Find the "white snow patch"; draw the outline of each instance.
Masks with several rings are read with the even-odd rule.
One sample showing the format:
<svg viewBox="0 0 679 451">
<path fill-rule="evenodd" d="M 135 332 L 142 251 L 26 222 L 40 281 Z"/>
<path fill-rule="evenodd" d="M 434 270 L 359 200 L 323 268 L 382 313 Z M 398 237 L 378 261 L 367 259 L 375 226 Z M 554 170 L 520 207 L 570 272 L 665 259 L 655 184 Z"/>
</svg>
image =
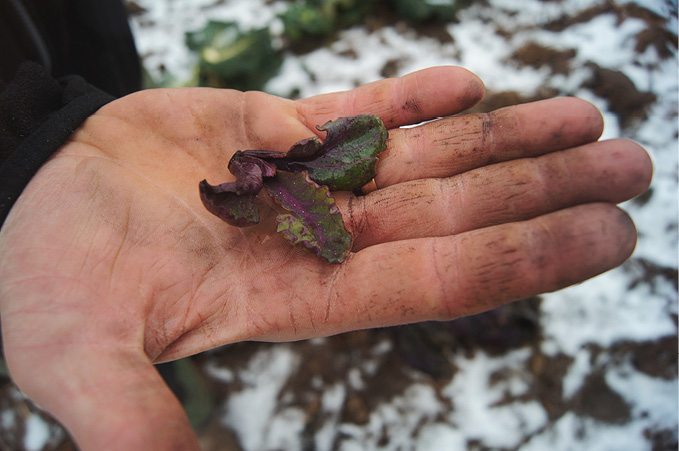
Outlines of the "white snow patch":
<svg viewBox="0 0 679 451">
<path fill-rule="evenodd" d="M 668 314 L 668 301 L 666 297 L 652 293 L 647 284 L 639 284 L 633 289 L 628 289 L 629 280 L 623 269 L 619 268 L 596 277 L 584 283 L 545 296 L 541 307 L 545 341 L 555 341 L 558 349 L 569 355 L 575 355 L 583 344 L 594 343 L 606 348 L 618 340 L 626 339 L 642 341 L 676 333 L 676 327 L 672 319 Z"/>
<path fill-rule="evenodd" d="M 251 449 L 278 450 L 293 450 L 302 449 L 302 432 L 306 424 L 307 416 L 303 410 L 298 408 L 287 408 L 277 413 L 272 419 L 268 427 L 267 433 L 264 441 L 265 445 L 260 448 L 253 448 Z"/>
<path fill-rule="evenodd" d="M 444 409 L 431 386 L 422 384 L 413 384 L 404 391 L 403 395 L 393 398 L 390 402 L 379 405 L 371 414 L 367 425 L 341 424 L 339 430 L 343 437 L 340 448 L 342 450 L 348 450 L 357 449 L 358 444 L 362 444 L 362 449 L 369 449 L 398 450 L 410 447 L 420 425 L 432 422 Z M 383 435 L 388 436 L 388 443 L 377 445 Z"/>
<path fill-rule="evenodd" d="M 449 385 L 444 388 L 443 394 L 450 399 L 455 408 L 448 416 L 450 423 L 463 432 L 466 438 L 480 441 L 484 446 L 494 448 L 511 448 L 517 446 L 525 436 L 535 432 L 546 423 L 547 417 L 543 407 L 538 402 L 513 402 L 505 404 L 498 404 L 505 395 L 519 396 L 528 386 L 521 380 L 526 360 L 530 355 L 530 350 L 525 349 L 511 352 L 501 358 L 492 358 L 479 351 L 472 358 L 458 357 L 455 362 L 459 370 Z M 501 369 L 509 380 L 491 386 L 490 376 Z M 513 377 L 517 379 L 514 391 L 511 387 Z"/>
<path fill-rule="evenodd" d="M 507 69 L 508 64 L 505 63 L 513 51 L 504 38 L 496 34 L 491 24 L 478 19 L 470 19 L 465 21 L 463 26 L 455 24 L 449 26 L 448 31 L 454 39 L 460 55 L 457 63 L 478 75 L 484 82 L 489 89 L 496 91 L 513 90 L 526 95 L 533 93 L 544 84 L 547 73 L 546 69 L 536 70 L 528 67 Z"/>
<path fill-rule="evenodd" d="M 655 378 L 635 370 L 627 364 L 606 372 L 606 382 L 632 406 L 632 413 L 636 418 L 638 422 L 645 423 L 650 427 L 659 428 L 676 429 L 679 419 L 679 387 L 676 380 L 666 380 Z"/>
<path fill-rule="evenodd" d="M 612 425 L 577 416 L 569 412 L 561 417 L 544 432 L 534 436 L 525 444 L 521 447 L 521 451 L 569 450 L 606 451 L 631 450 L 643 450 L 648 449 L 648 443 L 637 423 L 622 426 Z"/>
<path fill-rule="evenodd" d="M 416 438 L 414 449 L 425 451 L 458 450 L 466 449 L 466 439 L 463 432 L 445 423 L 433 423 L 431 424 L 426 424 L 421 430 Z"/>
<path fill-rule="evenodd" d="M 588 351 L 581 349 L 573 356 L 574 360 L 569 368 L 567 373 L 564 377 L 562 383 L 562 395 L 564 399 L 569 399 L 579 390 L 588 374 L 589 374 L 592 368 L 591 361 L 591 355 Z"/>
<path fill-rule="evenodd" d="M 43 449 L 47 444 L 50 438 L 50 432 L 49 425 L 38 415 L 32 414 L 28 416 L 25 422 L 24 448 L 28 451 L 38 451 Z"/>
<path fill-rule="evenodd" d="M 348 373 L 348 382 L 350 387 L 355 390 L 362 390 L 365 386 L 361 371 L 357 368 L 351 368 Z"/>
<path fill-rule="evenodd" d="M 227 402 L 226 414 L 224 421 L 237 432 L 241 443 L 245 450 L 259 450 L 272 439 L 270 434 L 276 433 L 280 439 L 280 429 L 271 430 L 278 404 L 277 399 L 280 390 L 292 372 L 296 370 L 299 363 L 299 357 L 288 347 L 283 345 L 258 352 L 249 363 L 247 368 L 239 373 L 240 379 L 247 386 L 244 390 L 232 394 Z"/>
<path fill-rule="evenodd" d="M 6 430 L 14 428 L 16 424 L 16 414 L 13 410 L 4 410 L 0 416 L 0 423 L 5 431 Z"/>
<path fill-rule="evenodd" d="M 231 383 L 234 379 L 234 375 L 232 370 L 227 368 L 220 367 L 213 361 L 208 361 L 204 367 L 207 374 L 213 378 L 225 383 Z"/>
<path fill-rule="evenodd" d="M 341 384 L 334 384 L 333 386 L 326 389 L 323 394 L 322 399 L 322 406 L 324 411 L 331 412 L 335 412 L 339 411 L 343 404 L 346 396 L 346 388 Z"/>
<path fill-rule="evenodd" d="M 338 383 L 326 389 L 323 394 L 322 399 L 322 409 L 327 415 L 327 419 L 315 434 L 314 439 L 316 449 L 320 451 L 329 450 L 333 449 L 333 446 L 338 429 L 337 425 L 338 421 L 339 413 L 346 397 L 346 389 L 343 384 Z"/>
</svg>

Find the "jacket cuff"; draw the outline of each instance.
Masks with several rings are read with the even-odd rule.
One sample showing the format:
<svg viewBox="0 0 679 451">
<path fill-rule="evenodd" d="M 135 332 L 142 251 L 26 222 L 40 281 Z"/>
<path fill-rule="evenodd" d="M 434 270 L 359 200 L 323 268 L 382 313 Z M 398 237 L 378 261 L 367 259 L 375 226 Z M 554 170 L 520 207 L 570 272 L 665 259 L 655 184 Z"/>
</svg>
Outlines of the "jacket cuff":
<svg viewBox="0 0 679 451">
<path fill-rule="evenodd" d="M 13 80 L 6 85 L 0 95 L 0 228 L 12 207 L 31 179 L 40 168 L 69 138 L 74 131 L 91 115 L 104 105 L 115 98 L 90 85 L 79 76 L 70 76 L 57 80 L 53 79 L 43 67 L 33 63 L 25 63 L 18 70 Z"/>
</svg>

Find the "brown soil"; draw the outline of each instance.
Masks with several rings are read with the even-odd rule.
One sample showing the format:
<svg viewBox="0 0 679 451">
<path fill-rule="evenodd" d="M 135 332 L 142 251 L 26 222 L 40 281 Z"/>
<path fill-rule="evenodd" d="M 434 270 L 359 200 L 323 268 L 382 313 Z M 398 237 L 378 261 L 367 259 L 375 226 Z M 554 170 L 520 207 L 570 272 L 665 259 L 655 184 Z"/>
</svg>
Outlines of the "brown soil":
<svg viewBox="0 0 679 451">
<path fill-rule="evenodd" d="M 587 64 L 591 70 L 591 77 L 584 83 L 583 87 L 590 89 L 593 93 L 607 101 L 609 109 L 618 117 L 621 128 L 626 128 L 646 118 L 646 114 L 649 108 L 655 101 L 656 97 L 653 93 L 641 91 L 637 88 L 630 78 L 621 71 L 603 68 L 593 63 Z"/>
<path fill-rule="evenodd" d="M 552 72 L 556 74 L 567 74 L 571 68 L 571 61 L 576 55 L 575 49 L 558 50 L 540 45 L 534 42 L 530 42 L 517 49 L 511 57 L 510 61 L 518 62 L 519 64 L 529 66 L 537 69 L 545 66 L 549 67 Z"/>
</svg>

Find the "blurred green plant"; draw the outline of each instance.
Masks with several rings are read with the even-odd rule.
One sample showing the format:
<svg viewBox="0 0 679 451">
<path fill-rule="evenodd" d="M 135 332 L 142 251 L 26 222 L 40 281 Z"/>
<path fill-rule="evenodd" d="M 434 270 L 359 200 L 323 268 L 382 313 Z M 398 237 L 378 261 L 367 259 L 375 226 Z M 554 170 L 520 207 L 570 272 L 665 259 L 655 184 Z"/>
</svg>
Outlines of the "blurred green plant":
<svg viewBox="0 0 679 451">
<path fill-rule="evenodd" d="M 447 22 L 455 20 L 457 14 L 459 10 L 471 4 L 472 0 L 389 0 L 390 7 L 393 7 L 397 16 L 404 20 L 415 23 L 436 22 Z"/>
<path fill-rule="evenodd" d="M 375 0 L 296 0 L 279 16 L 284 24 L 284 35 L 293 45 L 304 41 L 311 40 L 310 45 L 319 44 L 318 39 L 328 37 L 340 29 L 361 23 L 372 10 L 375 4 Z"/>
<path fill-rule="evenodd" d="M 170 362 L 157 365 L 158 370 L 165 382 L 182 404 L 185 410 L 190 422 L 194 429 L 202 427 L 209 419 L 214 412 L 215 408 L 215 396 L 212 386 L 194 361 L 190 357 Z"/>
<path fill-rule="evenodd" d="M 189 49 L 196 52 L 199 58 L 191 85 L 195 85 L 244 90 L 261 90 L 267 81 L 276 74 L 282 63 L 282 57 L 279 51 L 275 50 L 272 44 L 272 37 L 268 28 L 243 31 L 233 22 L 210 21 L 201 30 L 186 33 L 186 43 Z"/>
<path fill-rule="evenodd" d="M 244 31 L 235 22 L 209 21 L 202 29 L 186 33 L 185 41 L 188 48 L 197 54 L 198 60 L 191 79 L 184 83 L 178 83 L 171 74 L 163 74 L 156 80 L 146 73 L 146 84 L 149 88 L 182 84 L 190 86 L 204 86 L 245 90 L 262 90 L 268 81 L 279 72 L 285 50 L 309 51 L 324 45 L 336 33 L 345 28 L 363 23 L 372 17 L 388 21 L 399 19 L 415 25 L 423 25 L 429 23 L 446 23 L 454 20 L 459 10 L 471 4 L 473 0 L 290 0 L 288 6 L 278 17 L 283 23 L 283 48 L 274 48 L 274 40 L 269 27 Z"/>
</svg>

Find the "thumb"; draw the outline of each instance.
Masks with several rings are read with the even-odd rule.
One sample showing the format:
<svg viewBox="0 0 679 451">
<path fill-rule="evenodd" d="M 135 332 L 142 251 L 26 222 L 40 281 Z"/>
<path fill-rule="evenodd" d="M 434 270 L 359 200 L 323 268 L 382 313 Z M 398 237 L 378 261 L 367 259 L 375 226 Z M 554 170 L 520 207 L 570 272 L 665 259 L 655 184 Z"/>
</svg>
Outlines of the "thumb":
<svg viewBox="0 0 679 451">
<path fill-rule="evenodd" d="M 16 381 L 21 388 L 42 407 L 55 416 L 69 431 L 81 450 L 198 450 L 198 444 L 185 412 L 145 354 L 134 351 L 89 349 L 68 349 L 68 356 L 63 356 L 47 368 L 41 368 L 41 377 L 36 377 L 35 373 L 28 379 L 17 377 Z"/>
</svg>

